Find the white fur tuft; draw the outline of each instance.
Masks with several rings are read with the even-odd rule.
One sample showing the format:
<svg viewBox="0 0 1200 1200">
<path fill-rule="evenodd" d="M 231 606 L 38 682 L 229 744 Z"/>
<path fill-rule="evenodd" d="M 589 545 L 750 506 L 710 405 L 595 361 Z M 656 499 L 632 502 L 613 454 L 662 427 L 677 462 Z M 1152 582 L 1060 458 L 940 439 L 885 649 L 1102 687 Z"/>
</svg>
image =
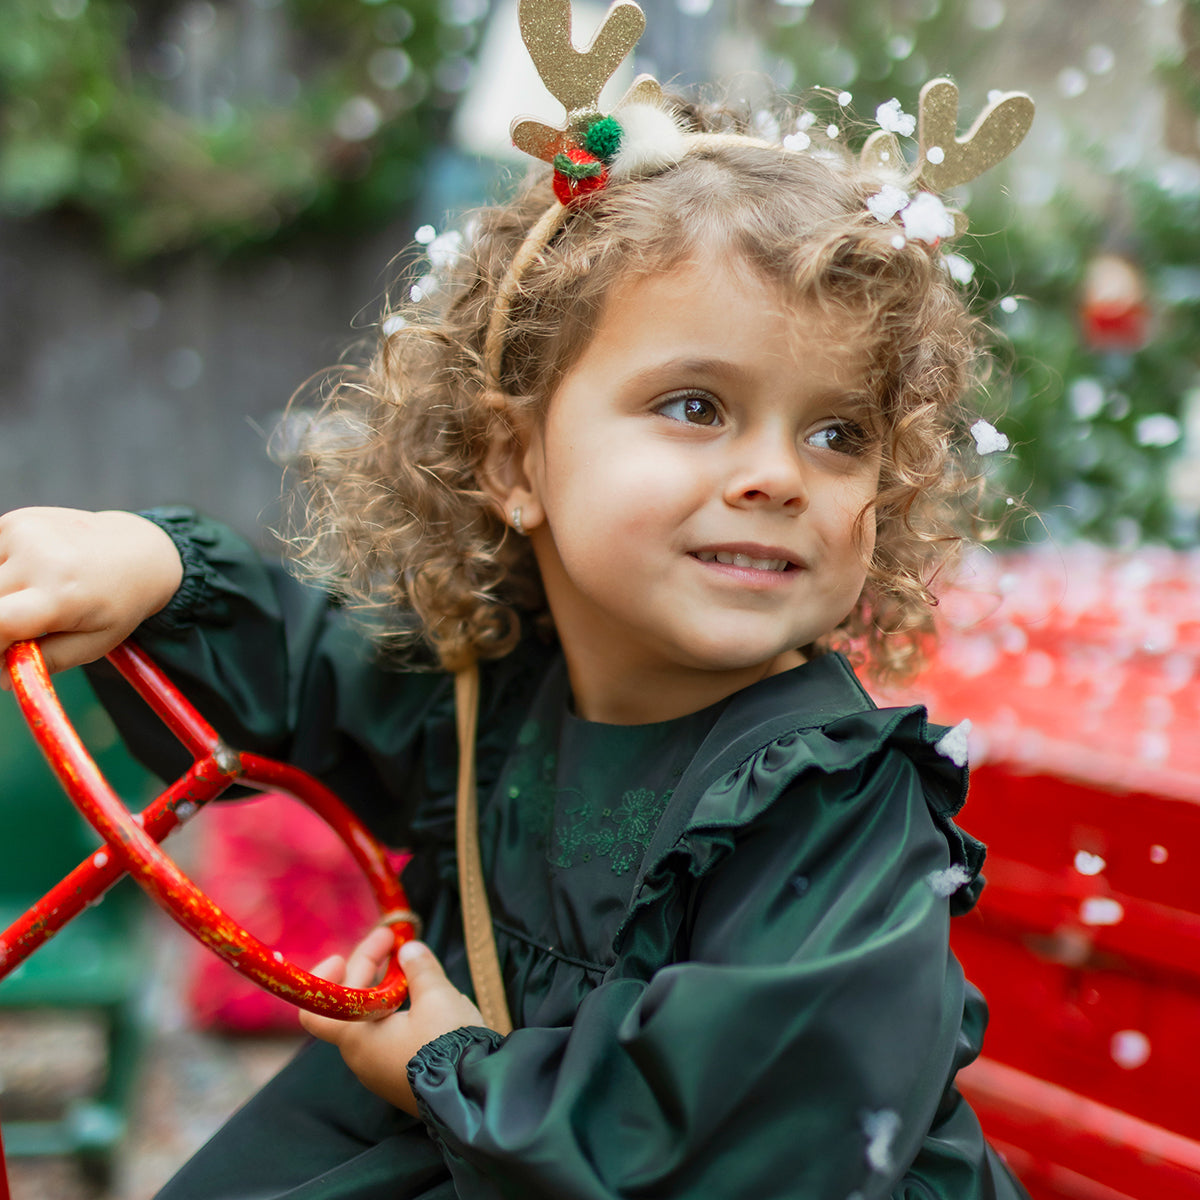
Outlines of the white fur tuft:
<svg viewBox="0 0 1200 1200">
<path fill-rule="evenodd" d="M 617 110 L 613 115 L 621 126 L 622 136 L 620 146 L 610 166 L 610 173 L 617 177 L 637 177 L 655 174 L 678 163 L 686 154 L 686 138 L 668 109 L 645 103 L 632 103 Z"/>
</svg>

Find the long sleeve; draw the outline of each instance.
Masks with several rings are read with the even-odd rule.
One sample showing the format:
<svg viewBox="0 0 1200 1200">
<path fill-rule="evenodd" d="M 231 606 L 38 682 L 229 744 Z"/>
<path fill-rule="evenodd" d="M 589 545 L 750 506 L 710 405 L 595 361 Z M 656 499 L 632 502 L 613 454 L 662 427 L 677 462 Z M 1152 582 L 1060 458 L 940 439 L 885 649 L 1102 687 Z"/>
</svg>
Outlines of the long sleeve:
<svg viewBox="0 0 1200 1200">
<path fill-rule="evenodd" d="M 184 559 L 185 573 L 180 592 L 165 613 L 141 626 L 134 636 L 231 745 L 291 761 L 324 779 L 384 836 L 401 837 L 405 829 L 404 798 L 411 795 L 424 748 L 421 739 L 434 711 L 448 711 L 448 681 L 440 673 L 388 671 L 379 666 L 364 633 L 323 592 L 300 584 L 278 565 L 267 562 L 233 531 L 185 510 L 159 510 L 151 514 L 173 537 Z M 109 667 L 101 662 L 89 669 L 92 682 L 134 753 L 161 776 L 171 778 L 187 766 L 187 755 Z"/>
<path fill-rule="evenodd" d="M 919 1152 L 953 1076 L 965 987 L 947 945 L 949 907 L 943 882 L 951 868 L 947 837 L 934 820 L 919 768 L 899 750 L 885 750 L 842 772 L 802 774 L 731 839 L 727 855 L 681 891 L 678 960 L 644 977 L 624 977 L 637 954 L 628 954 L 584 1000 L 569 1028 L 520 1028 L 503 1041 L 487 1031 L 459 1030 L 425 1046 L 409 1068 L 414 1091 L 463 1197 L 566 1197 L 593 1200 L 617 1196 L 842 1198 L 890 1196 Z"/>
</svg>

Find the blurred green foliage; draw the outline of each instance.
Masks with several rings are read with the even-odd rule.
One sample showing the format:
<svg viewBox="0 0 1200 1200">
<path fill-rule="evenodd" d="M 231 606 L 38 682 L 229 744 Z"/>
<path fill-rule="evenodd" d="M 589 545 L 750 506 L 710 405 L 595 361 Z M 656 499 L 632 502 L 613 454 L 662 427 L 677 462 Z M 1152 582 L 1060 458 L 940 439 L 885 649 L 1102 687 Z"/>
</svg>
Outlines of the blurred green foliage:
<svg viewBox="0 0 1200 1200">
<path fill-rule="evenodd" d="M 993 172 L 954 197 L 970 213 L 970 232 L 955 249 L 975 265 L 974 307 L 994 329 L 996 420 L 1014 446 L 994 463 L 999 488 L 1024 499 L 1039 519 L 1010 526 L 1013 536 L 1038 537 L 1042 523 L 1055 536 L 1079 536 L 1121 546 L 1156 540 L 1184 547 L 1200 542 L 1195 508 L 1172 497 L 1170 480 L 1187 435 L 1189 409 L 1200 418 L 1200 164 L 1194 158 L 1170 158 L 1159 145 L 1123 164 L 1103 138 L 1117 131 L 1071 129 L 1072 169 L 1041 180 L 1037 200 L 1017 203 L 1004 188 L 1005 169 Z M 997 0 L 840 0 L 775 4 L 772 43 L 783 85 L 801 90 L 818 83 L 825 89 L 814 101 L 819 123 L 836 122 L 850 138 L 858 137 L 837 99 L 839 88 L 852 93 L 854 111 L 869 120 L 878 106 L 896 96 L 915 115 L 919 89 L 927 79 L 945 74 L 962 82 L 961 131 L 988 101 L 977 69 L 990 38 L 1004 36 L 1005 6 Z M 1089 344 L 1081 314 L 1086 275 L 1099 255 L 1114 253 L 1129 261 L 1143 277 L 1150 317 L 1146 344 L 1125 352 Z M 1180 11 L 1181 57 L 1161 64 L 1161 81 L 1193 121 L 1200 119 L 1200 83 L 1195 73 L 1200 0 L 1183 0 Z"/>
<path fill-rule="evenodd" d="M 418 0 L 268 0 L 237 7 L 200 1 L 168 6 L 122 0 L 6 0 L 0 7 L 0 213 L 19 216 L 59 209 L 75 210 L 98 222 L 115 254 L 128 262 L 200 245 L 225 252 L 318 224 L 351 230 L 393 215 L 418 187 L 422 158 L 457 90 L 465 85 L 470 67 L 466 58 L 487 3 Z M 247 12 L 259 22 L 258 29 L 245 27 Z"/>
</svg>

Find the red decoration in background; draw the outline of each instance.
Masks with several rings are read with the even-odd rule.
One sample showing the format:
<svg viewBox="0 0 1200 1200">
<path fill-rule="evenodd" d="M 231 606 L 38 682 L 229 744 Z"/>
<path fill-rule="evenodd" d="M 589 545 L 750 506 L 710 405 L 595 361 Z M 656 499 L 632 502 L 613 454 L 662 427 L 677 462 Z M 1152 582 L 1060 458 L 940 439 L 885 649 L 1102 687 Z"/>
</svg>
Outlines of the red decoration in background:
<svg viewBox="0 0 1200 1200">
<path fill-rule="evenodd" d="M 265 795 L 243 803 L 234 801 L 210 806 L 203 824 L 192 827 L 201 840 L 195 877 L 202 888 L 287 959 L 309 969 L 333 953 L 346 955 L 374 923 L 377 911 L 358 872 L 354 871 L 347 852 L 328 828 L 285 796 Z M 242 1033 L 279 1032 L 295 1033 L 299 1030 L 296 1007 L 252 985 L 212 955 L 195 952 L 189 970 L 188 1000 L 197 1025 Z M 398 853 L 390 858 L 398 874 L 410 856 Z"/>
<path fill-rule="evenodd" d="M 1148 340 L 1150 315 L 1145 283 L 1141 272 L 1133 262 L 1116 254 L 1104 253 L 1095 257 L 1088 266 L 1083 285 L 1080 314 L 1083 336 L 1088 347 L 1094 350 L 1131 353 L 1143 347 Z"/>
</svg>

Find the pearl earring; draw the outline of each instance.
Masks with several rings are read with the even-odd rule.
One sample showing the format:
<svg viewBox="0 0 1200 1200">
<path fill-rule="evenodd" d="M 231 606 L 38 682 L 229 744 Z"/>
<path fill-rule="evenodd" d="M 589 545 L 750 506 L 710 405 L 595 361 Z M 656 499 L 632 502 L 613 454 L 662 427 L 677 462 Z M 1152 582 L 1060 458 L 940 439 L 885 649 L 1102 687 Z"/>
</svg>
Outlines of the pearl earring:
<svg viewBox="0 0 1200 1200">
<path fill-rule="evenodd" d="M 522 519 L 522 508 L 518 506 L 512 510 L 511 517 L 511 524 L 516 534 L 524 536 L 525 530 Z"/>
</svg>

